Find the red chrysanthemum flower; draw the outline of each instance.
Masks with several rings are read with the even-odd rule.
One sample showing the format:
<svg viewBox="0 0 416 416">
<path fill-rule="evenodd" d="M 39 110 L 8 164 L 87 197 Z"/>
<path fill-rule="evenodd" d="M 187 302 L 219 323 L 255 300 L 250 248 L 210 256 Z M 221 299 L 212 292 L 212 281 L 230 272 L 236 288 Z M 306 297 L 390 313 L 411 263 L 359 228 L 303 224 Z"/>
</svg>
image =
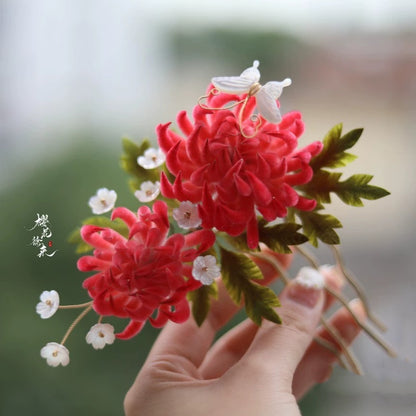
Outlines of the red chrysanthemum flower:
<svg viewBox="0 0 416 416">
<path fill-rule="evenodd" d="M 119 339 L 127 339 L 137 334 L 148 319 L 154 327 L 161 327 L 169 320 L 180 323 L 188 319 L 190 312 L 186 296 L 188 292 L 202 285 L 192 277 L 192 263 L 194 259 L 213 245 L 216 240 L 212 230 L 198 230 L 186 235 L 174 234 L 167 238 L 169 227 L 166 204 L 158 200 L 153 206 L 153 213 L 146 205 L 139 208 L 137 215 L 122 206 L 113 210 L 112 219 L 119 218 L 125 222 L 129 229 L 128 239 L 111 229 L 88 225 L 82 226 L 81 235 L 85 242 L 95 247 L 94 255 L 81 257 L 78 262 L 78 268 L 82 271 L 98 270 L 98 273 L 86 279 L 83 284 L 92 298 L 94 310 L 101 315 L 111 315 L 132 320 L 122 332 L 116 335 Z"/>
<path fill-rule="evenodd" d="M 239 102 L 246 97 L 221 93 L 217 95 L 210 94 L 207 101 L 208 109 L 197 105 L 193 112 L 194 123 L 189 118 L 184 110 L 177 115 L 177 123 L 184 137 L 169 129 L 170 123 L 158 126 L 157 131 L 159 145 L 166 155 L 166 164 L 171 174 L 176 177 L 172 185 L 163 172 L 161 178 L 161 191 L 164 196 L 182 201 L 188 200 L 197 204 L 204 229 L 214 227 L 235 237 L 247 230 L 247 240 L 249 248 L 256 248 L 259 241 L 258 232 L 257 215 L 260 214 L 268 221 L 287 216 L 287 207 L 295 207 L 301 210 L 311 210 L 316 206 L 316 202 L 299 195 L 294 188 L 311 180 L 313 172 L 309 164 L 311 158 L 322 150 L 322 142 L 315 142 L 302 149 L 297 149 L 298 139 L 305 129 L 299 111 L 286 114 L 278 125 L 267 122 L 263 117 L 259 116 L 260 125 L 256 131 L 251 118 L 256 104 L 255 97 L 250 97 L 241 115 L 242 103 L 231 109 L 218 109 L 232 101 Z"/>
</svg>

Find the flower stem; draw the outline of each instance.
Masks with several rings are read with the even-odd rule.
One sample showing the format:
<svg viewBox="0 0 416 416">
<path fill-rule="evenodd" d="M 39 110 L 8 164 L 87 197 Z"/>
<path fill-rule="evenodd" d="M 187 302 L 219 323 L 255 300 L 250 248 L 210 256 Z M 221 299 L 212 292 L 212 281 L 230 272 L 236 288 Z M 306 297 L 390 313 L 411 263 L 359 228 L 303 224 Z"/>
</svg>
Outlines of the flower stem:
<svg viewBox="0 0 416 416">
<path fill-rule="evenodd" d="M 353 372 L 357 374 L 362 374 L 361 366 L 341 337 L 336 329 L 329 325 L 325 318 L 321 315 L 321 323 L 327 330 L 334 340 L 341 348 Z M 291 279 L 289 275 L 277 260 L 270 255 L 262 253 L 250 253 L 250 255 L 266 261 L 276 269 L 285 285 L 288 285 L 292 279 Z M 329 342 L 319 337 L 314 337 L 314 340 L 319 344 L 330 351 L 337 357 L 341 367 L 347 368 L 346 364 L 343 361 L 342 356 L 336 348 Z"/>
<path fill-rule="evenodd" d="M 84 303 L 80 304 L 70 305 L 61 305 L 57 308 L 60 309 L 74 309 L 88 307 L 86 306 L 92 305 L 93 301 L 91 301 Z"/>
<path fill-rule="evenodd" d="M 329 324 L 329 323 L 322 315 L 320 321 L 320 322 L 332 337 L 339 345 L 349 364 L 351 368 L 351 371 L 358 375 L 364 375 L 360 364 L 358 360 L 354 355 L 339 333 L 336 328 Z"/>
<path fill-rule="evenodd" d="M 340 366 L 348 371 L 348 367 L 343 356 L 337 348 L 335 348 L 333 344 L 325 339 L 319 336 L 316 336 L 313 338 L 316 343 L 327 349 L 334 354 L 337 358 Z"/>
<path fill-rule="evenodd" d="M 392 357 L 396 357 L 397 353 L 379 336 L 371 329 L 368 325 L 361 321 L 351 308 L 348 303 L 347 299 L 340 294 L 336 292 L 329 287 L 325 285 L 326 291 L 338 300 L 348 311 L 357 324 L 377 343 Z M 315 259 L 306 250 L 295 247 L 317 270 L 319 267 L 319 265 Z M 346 274 L 346 279 L 350 282 Z M 361 294 L 357 292 L 361 299 Z M 340 264 L 341 270 L 343 266 Z M 337 259 L 340 259 L 340 255 Z M 345 274 L 343 270 L 344 276 Z M 364 307 L 364 300 L 363 305 Z"/>
<path fill-rule="evenodd" d="M 346 269 L 345 264 L 343 260 L 339 250 L 336 246 L 332 245 L 331 247 L 333 251 L 338 264 L 343 274 L 355 290 L 362 302 L 367 315 L 368 319 L 383 332 L 387 329 L 385 325 L 371 312 L 366 294 L 365 294 L 364 290 L 357 279 L 350 273 Z"/>
<path fill-rule="evenodd" d="M 347 299 L 340 294 L 337 293 L 330 288 L 325 286 L 326 291 L 338 300 L 348 311 L 357 324 L 377 343 L 392 357 L 396 357 L 397 353 L 393 349 L 392 347 L 388 345 L 385 341 L 372 330 L 368 325 L 361 321 L 349 305 Z"/>
<path fill-rule="evenodd" d="M 63 345 L 65 345 L 64 344 L 71 333 L 75 327 L 83 318 L 92 308 L 92 302 L 90 302 L 87 307 L 83 310 L 79 316 L 75 319 L 66 332 L 60 344 Z"/>
</svg>

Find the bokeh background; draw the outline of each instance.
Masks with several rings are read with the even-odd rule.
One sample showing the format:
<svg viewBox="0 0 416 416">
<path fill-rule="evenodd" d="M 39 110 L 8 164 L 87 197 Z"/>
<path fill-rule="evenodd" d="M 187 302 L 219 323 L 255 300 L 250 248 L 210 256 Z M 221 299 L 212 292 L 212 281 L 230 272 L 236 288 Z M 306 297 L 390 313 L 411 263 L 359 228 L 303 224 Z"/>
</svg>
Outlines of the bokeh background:
<svg viewBox="0 0 416 416">
<path fill-rule="evenodd" d="M 340 233 L 348 266 L 361 278 L 375 310 L 390 327 L 386 337 L 399 351 L 400 357 L 393 360 L 363 335 L 354 347 L 367 373 L 361 378 L 336 369 L 332 380 L 314 389 L 301 403 L 304 415 L 413 415 L 416 404 L 415 327 L 415 207 L 416 31 L 416 3 L 411 0 L 253 1 L 127 0 L 0 0 L 0 254 L 0 415 L 122 415 L 122 400 L 158 332 L 148 327 L 131 342 L 118 342 L 98 353 L 85 343 L 84 335 L 95 319 L 89 316 L 77 327 L 67 343 L 72 355 L 70 367 L 52 369 L 39 357 L 39 349 L 47 342 L 60 339 L 77 312 L 61 311 L 49 321 L 41 321 L 34 311 L 41 290 L 57 289 L 66 304 L 88 300 L 80 285 L 85 276 L 75 268 L 77 257 L 66 239 L 74 227 L 90 213 L 87 201 L 100 186 L 118 190 L 118 205 L 138 206 L 119 167 L 122 135 L 137 141 L 146 136 L 154 140 L 154 128 L 159 123 L 173 120 L 180 109 L 191 109 L 213 75 L 237 75 L 258 58 L 263 82 L 291 77 L 294 84 L 283 92 L 282 111 L 301 110 L 306 124 L 304 142 L 321 139 L 332 126 L 342 121 L 346 130 L 364 126 L 364 134 L 355 150 L 360 157 L 348 167 L 347 173 L 372 173 L 376 184 L 389 189 L 392 195 L 379 201 L 366 203 L 366 209 L 346 207 L 334 199 L 332 211 L 345 224 Z M 37 213 L 49 215 L 56 256 L 38 258 L 36 248 L 30 245 Z M 324 262 L 331 261 L 326 249 L 320 254 Z"/>
</svg>

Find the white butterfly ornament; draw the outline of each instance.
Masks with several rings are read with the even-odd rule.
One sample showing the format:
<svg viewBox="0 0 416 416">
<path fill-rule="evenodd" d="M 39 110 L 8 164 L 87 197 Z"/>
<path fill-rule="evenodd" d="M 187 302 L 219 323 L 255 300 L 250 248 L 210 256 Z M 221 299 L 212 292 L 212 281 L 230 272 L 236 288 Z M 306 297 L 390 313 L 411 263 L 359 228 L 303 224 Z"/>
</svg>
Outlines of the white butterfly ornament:
<svg viewBox="0 0 416 416">
<path fill-rule="evenodd" d="M 291 85 L 291 79 L 287 78 L 280 82 L 276 81 L 267 82 L 263 87 L 259 82 L 260 78 L 260 73 L 258 69 L 259 61 L 255 60 L 252 66 L 244 70 L 239 76 L 223 77 L 216 77 L 212 78 L 212 83 L 219 91 L 231 94 L 238 94 L 247 93 L 249 98 L 255 95 L 258 112 L 268 121 L 272 123 L 279 123 L 282 119 L 280 111 L 276 101 L 282 93 L 283 88 Z"/>
</svg>

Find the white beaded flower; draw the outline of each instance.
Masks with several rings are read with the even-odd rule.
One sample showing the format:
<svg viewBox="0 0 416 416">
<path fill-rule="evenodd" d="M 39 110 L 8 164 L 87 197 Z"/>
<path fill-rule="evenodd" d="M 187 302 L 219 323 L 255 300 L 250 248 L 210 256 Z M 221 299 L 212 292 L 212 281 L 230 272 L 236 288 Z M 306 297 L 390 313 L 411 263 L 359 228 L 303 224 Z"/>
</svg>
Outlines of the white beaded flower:
<svg viewBox="0 0 416 416">
<path fill-rule="evenodd" d="M 199 256 L 194 260 L 193 264 L 192 275 L 196 280 L 201 281 L 201 283 L 205 285 L 209 285 L 214 282 L 215 278 L 219 277 L 220 273 L 220 267 L 217 265 L 215 256 L 210 255 L 204 256 Z"/>
<path fill-rule="evenodd" d="M 197 205 L 189 201 L 181 202 L 179 207 L 174 209 L 172 213 L 174 218 L 177 222 L 180 227 L 185 229 L 189 229 L 198 227 L 202 222 L 200 218 L 198 213 L 198 209 Z"/>
<path fill-rule="evenodd" d="M 158 182 L 158 181 L 154 183 L 150 181 L 146 181 L 141 184 L 140 189 L 141 190 L 136 190 L 134 194 L 137 199 L 141 202 L 146 203 L 144 202 L 149 202 L 153 200 L 159 195 L 160 191 L 160 182 Z"/>
<path fill-rule="evenodd" d="M 109 190 L 106 188 L 100 188 L 95 195 L 90 198 L 88 203 L 91 208 L 93 213 L 99 215 L 107 212 L 113 209 L 117 198 L 117 193 L 113 190 Z"/>
<path fill-rule="evenodd" d="M 92 326 L 90 330 L 86 336 L 86 343 L 91 344 L 94 349 L 103 349 L 106 344 L 113 344 L 115 337 L 114 332 L 114 328 L 111 324 L 105 323 L 106 324 L 99 323 Z"/>
<path fill-rule="evenodd" d="M 159 149 L 150 148 L 145 151 L 143 156 L 139 156 L 137 159 L 138 166 L 139 165 L 145 169 L 153 169 L 163 164 L 165 160 L 165 156 L 163 152 Z"/>
<path fill-rule="evenodd" d="M 59 344 L 55 342 L 51 342 L 42 348 L 40 353 L 41 357 L 46 359 L 48 365 L 53 367 L 57 367 L 58 365 L 67 366 L 70 361 L 69 354 L 69 350 L 63 345 Z"/>
<path fill-rule="evenodd" d="M 43 291 L 40 297 L 41 302 L 36 305 L 36 311 L 42 319 L 47 319 L 54 315 L 57 310 L 59 306 L 60 300 L 58 292 L 54 290 L 49 291 Z"/>
</svg>

